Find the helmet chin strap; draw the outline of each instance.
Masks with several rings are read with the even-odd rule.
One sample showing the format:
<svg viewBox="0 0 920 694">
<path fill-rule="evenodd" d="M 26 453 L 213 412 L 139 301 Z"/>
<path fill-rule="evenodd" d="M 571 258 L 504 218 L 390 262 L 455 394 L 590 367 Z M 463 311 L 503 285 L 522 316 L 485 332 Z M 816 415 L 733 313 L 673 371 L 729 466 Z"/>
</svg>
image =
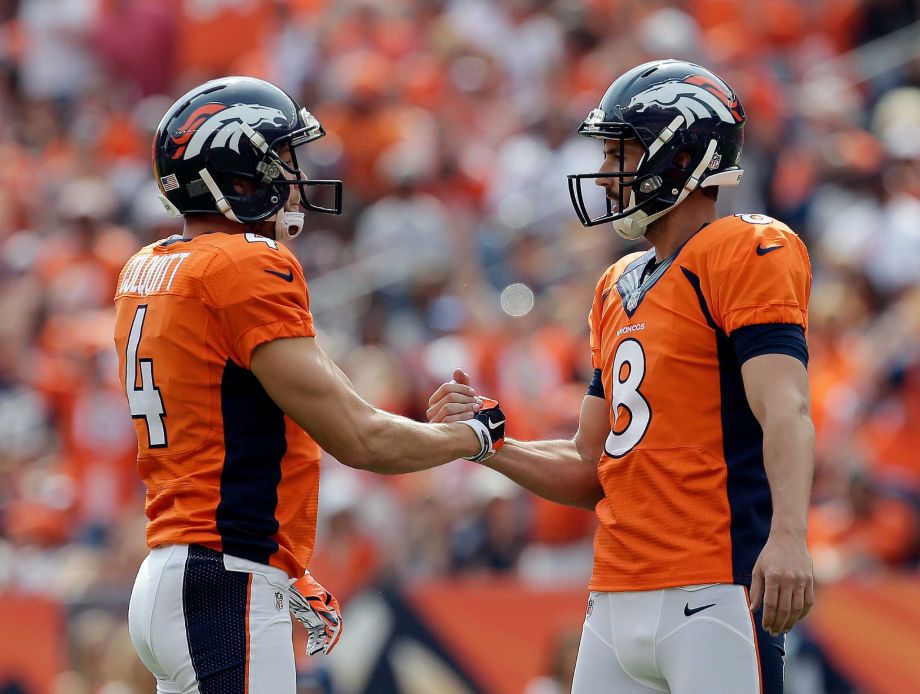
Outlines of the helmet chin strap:
<svg viewBox="0 0 920 694">
<path fill-rule="evenodd" d="M 711 140 L 704 155 L 699 164 L 687 180 L 674 203 L 662 210 L 650 215 L 642 210 L 638 210 L 627 217 L 611 222 L 616 233 L 627 240 L 636 240 L 644 235 L 647 228 L 651 223 L 661 218 L 687 198 L 700 184 L 700 178 L 706 170 L 713 158 L 718 144 L 716 140 Z M 630 187 L 629 206 L 636 206 L 635 191 Z"/>
<path fill-rule="evenodd" d="M 237 217 L 229 203 L 222 192 L 211 174 L 205 167 L 198 172 L 215 201 L 217 208 L 225 217 L 234 222 L 238 223 L 242 223 Z"/>
</svg>

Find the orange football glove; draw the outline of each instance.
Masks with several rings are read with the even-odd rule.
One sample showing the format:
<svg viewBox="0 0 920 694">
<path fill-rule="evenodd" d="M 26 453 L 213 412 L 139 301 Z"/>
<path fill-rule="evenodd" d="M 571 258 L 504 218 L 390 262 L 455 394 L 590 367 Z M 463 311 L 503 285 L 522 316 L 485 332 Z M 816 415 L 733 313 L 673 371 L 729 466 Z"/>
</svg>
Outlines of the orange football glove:
<svg viewBox="0 0 920 694">
<path fill-rule="evenodd" d="M 304 576 L 293 583 L 290 587 L 290 610 L 293 616 L 304 625 L 308 634 L 306 652 L 308 656 L 318 653 L 329 654 L 338 642 L 342 631 L 343 621 L 339 604 L 335 597 L 313 578 L 308 570 Z"/>
</svg>

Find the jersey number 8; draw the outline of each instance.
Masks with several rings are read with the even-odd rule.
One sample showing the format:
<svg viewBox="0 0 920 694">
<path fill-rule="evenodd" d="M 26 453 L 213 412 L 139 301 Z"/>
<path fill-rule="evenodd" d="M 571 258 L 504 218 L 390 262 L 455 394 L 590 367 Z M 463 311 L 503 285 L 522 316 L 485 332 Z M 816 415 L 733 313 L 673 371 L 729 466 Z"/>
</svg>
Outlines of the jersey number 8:
<svg viewBox="0 0 920 694">
<path fill-rule="evenodd" d="M 143 304 L 137 308 L 132 324 L 126 349 L 125 372 L 125 385 L 132 418 L 145 418 L 148 434 L 148 448 L 161 448 L 167 446 L 167 435 L 163 418 L 166 414 L 159 388 L 155 384 L 153 369 L 153 360 L 149 358 L 138 359 L 137 354 L 148 306 Z M 140 386 L 137 385 L 137 376 L 140 371 Z"/>
<path fill-rule="evenodd" d="M 614 425 L 605 443 L 605 453 L 612 458 L 620 458 L 634 448 L 643 438 L 650 424 L 652 411 L 649 404 L 639 390 L 645 374 L 646 364 L 644 351 L 640 343 L 634 339 L 626 339 L 618 346 L 614 359 L 613 371 L 612 406 Z M 617 426 L 623 417 L 628 417 L 628 421 L 625 425 Z"/>
</svg>

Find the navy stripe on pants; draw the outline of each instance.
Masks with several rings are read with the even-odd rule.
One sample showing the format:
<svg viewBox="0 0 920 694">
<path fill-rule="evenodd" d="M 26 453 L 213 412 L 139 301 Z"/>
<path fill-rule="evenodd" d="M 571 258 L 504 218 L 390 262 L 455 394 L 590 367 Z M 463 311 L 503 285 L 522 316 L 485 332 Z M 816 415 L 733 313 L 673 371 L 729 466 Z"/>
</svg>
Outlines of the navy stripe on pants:
<svg viewBox="0 0 920 694">
<path fill-rule="evenodd" d="M 760 662 L 762 689 L 762 694 L 783 694 L 784 673 L 785 636 L 781 634 L 774 637 L 762 628 L 763 610 L 762 608 L 753 615 L 756 631 L 757 646 Z"/>
<path fill-rule="evenodd" d="M 248 595 L 251 574 L 227 571 L 224 567 L 222 553 L 196 545 L 190 545 L 184 573 L 183 604 L 187 639 L 192 662 L 201 694 L 245 694 L 246 688 Z"/>
</svg>

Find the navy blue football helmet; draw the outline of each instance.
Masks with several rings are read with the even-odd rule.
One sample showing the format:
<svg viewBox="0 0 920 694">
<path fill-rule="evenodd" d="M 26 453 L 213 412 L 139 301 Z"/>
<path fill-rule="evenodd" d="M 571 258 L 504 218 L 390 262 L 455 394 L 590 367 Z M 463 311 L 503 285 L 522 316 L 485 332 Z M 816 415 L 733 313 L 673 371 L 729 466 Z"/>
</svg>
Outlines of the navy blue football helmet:
<svg viewBox="0 0 920 694">
<path fill-rule="evenodd" d="M 620 141 L 619 170 L 613 173 L 572 174 L 568 176 L 569 191 L 577 216 L 586 227 L 610 221 L 618 234 L 627 239 L 639 239 L 651 223 L 670 212 L 698 187 L 738 185 L 743 172 L 739 165 L 743 141 L 744 111 L 734 91 L 717 75 L 695 64 L 674 60 L 663 60 L 644 64 L 630 70 L 612 83 L 598 106 L 589 113 L 577 131 L 591 138 Z M 616 201 L 606 198 L 606 213 L 592 217 L 585 202 L 582 185 L 586 179 L 618 178 L 619 194 Z M 636 169 L 623 171 L 626 141 L 637 141 L 645 151 Z M 681 167 L 675 160 L 681 154 L 689 155 L 690 163 Z"/>
<path fill-rule="evenodd" d="M 155 175 L 164 203 L 171 212 L 182 214 L 221 214 L 233 221 L 245 224 L 274 221 L 281 238 L 293 238 L 303 229 L 304 212 L 283 212 L 292 185 L 299 185 L 301 206 L 310 211 L 336 215 L 341 213 L 341 180 L 309 180 L 298 167 L 296 147 L 321 138 L 325 134 L 318 120 L 280 88 L 262 80 L 246 77 L 227 77 L 210 81 L 195 88 L 179 99 L 162 118 L 155 135 L 153 156 Z M 307 189 L 330 189 L 334 201 L 331 207 L 323 207 L 311 202 Z M 290 148 L 292 164 L 286 163 L 279 154 L 286 147 Z M 244 195 L 233 179 L 243 179 L 249 182 Z"/>
</svg>

